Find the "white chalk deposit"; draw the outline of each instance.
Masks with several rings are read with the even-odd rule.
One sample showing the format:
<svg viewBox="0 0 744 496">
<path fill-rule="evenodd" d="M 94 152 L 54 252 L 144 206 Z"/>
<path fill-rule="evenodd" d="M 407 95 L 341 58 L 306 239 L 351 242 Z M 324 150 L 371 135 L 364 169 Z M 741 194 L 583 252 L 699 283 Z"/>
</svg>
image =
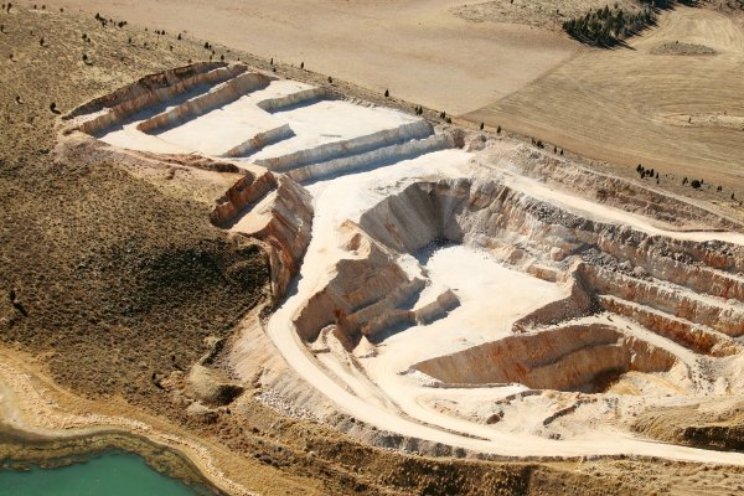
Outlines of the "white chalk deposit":
<svg viewBox="0 0 744 496">
<path fill-rule="evenodd" d="M 335 99 L 324 90 L 247 71 L 246 67 L 211 64 L 168 76 L 157 89 L 130 88 L 72 114 L 74 125 L 114 146 L 160 153 L 194 153 L 228 158 L 254 174 L 231 188 L 212 213 L 215 224 L 266 243 L 276 306 L 265 331 L 291 368 L 335 404 L 337 409 L 382 430 L 456 447 L 509 456 L 552 456 L 634 454 L 744 464 L 744 456 L 659 444 L 632 436 L 627 428 L 636 413 L 655 406 L 686 404 L 742 390 L 744 315 L 744 237 L 741 226 L 700 207 L 626 181 L 588 171 L 560 157 L 503 140 L 467 135 L 462 149 L 456 130 L 434 130 L 429 122 L 398 111 Z M 236 360 L 233 368 L 248 381 L 251 369 Z"/>
</svg>

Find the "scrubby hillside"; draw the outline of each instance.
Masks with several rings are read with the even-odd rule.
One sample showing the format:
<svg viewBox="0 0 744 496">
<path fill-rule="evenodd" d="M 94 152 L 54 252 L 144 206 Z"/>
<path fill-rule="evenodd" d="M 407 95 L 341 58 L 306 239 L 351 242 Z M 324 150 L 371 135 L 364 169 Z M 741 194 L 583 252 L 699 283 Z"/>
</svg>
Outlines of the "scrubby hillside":
<svg viewBox="0 0 744 496">
<path fill-rule="evenodd" d="M 0 114 L 3 120 L 0 147 L 0 199 L 3 218 L 0 224 L 0 342 L 48 355 L 47 363 L 60 383 L 88 396 L 122 394 L 131 401 L 145 403 L 156 401 L 160 392 L 151 377 L 187 366 L 205 351 L 203 337 L 227 335 L 235 322 L 260 299 L 268 274 L 263 254 L 256 247 L 231 241 L 208 223 L 209 205 L 173 195 L 165 196 L 158 189 L 118 168 L 116 163 L 54 159 L 55 118 L 75 105 L 127 82 L 135 75 L 185 64 L 191 58 L 204 57 L 207 52 L 172 35 L 164 36 L 116 27 L 117 23 L 78 18 L 58 11 L 13 8 L 0 14 L 3 83 L 0 87 Z"/>
</svg>

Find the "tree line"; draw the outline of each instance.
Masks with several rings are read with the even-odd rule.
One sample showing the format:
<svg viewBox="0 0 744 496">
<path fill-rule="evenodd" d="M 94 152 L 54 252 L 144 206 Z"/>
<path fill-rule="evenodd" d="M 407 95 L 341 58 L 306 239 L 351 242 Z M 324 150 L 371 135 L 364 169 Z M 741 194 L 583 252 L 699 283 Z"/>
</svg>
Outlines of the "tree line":
<svg viewBox="0 0 744 496">
<path fill-rule="evenodd" d="M 590 11 L 583 16 L 568 20 L 563 23 L 563 29 L 572 37 L 583 43 L 605 47 L 614 46 L 622 40 L 631 36 L 656 23 L 656 13 L 654 0 L 644 3 L 644 7 L 638 11 L 625 10 L 616 5 L 612 10 L 607 6 Z"/>
</svg>

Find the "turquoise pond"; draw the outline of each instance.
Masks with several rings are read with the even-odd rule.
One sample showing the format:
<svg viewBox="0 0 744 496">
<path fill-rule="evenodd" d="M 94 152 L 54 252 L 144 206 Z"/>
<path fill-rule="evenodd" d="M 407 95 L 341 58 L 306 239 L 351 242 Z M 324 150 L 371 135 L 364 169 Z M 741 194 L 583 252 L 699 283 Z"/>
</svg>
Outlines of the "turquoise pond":
<svg viewBox="0 0 744 496">
<path fill-rule="evenodd" d="M 141 457 L 132 454 L 120 453 L 107 453 L 84 462 L 63 467 L 50 469 L 34 468 L 28 471 L 0 470 L 0 496 L 159 496 L 191 496 L 202 494 L 180 482 L 159 473 L 150 468 Z"/>
</svg>

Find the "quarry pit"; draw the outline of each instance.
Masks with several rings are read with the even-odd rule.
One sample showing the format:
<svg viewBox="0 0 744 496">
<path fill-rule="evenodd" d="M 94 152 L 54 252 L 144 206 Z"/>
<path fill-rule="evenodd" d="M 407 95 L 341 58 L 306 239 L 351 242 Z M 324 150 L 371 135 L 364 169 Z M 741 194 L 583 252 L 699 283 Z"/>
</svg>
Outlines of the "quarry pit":
<svg viewBox="0 0 744 496">
<path fill-rule="evenodd" d="M 394 109 L 346 98 L 329 87 L 317 87 L 253 71 L 243 64 L 200 63 L 154 75 L 84 105 L 64 116 L 71 147 L 86 141 L 111 152 L 164 160 L 216 184 L 232 183 L 215 201 L 210 220 L 216 227 L 263 245 L 271 266 L 271 299 L 261 326 L 300 384 L 308 384 L 339 411 L 375 428 L 447 446 L 493 455 L 549 457 L 628 454 L 744 464 L 744 456 L 655 443 L 630 432 L 634 417 L 648 409 L 712 401 L 743 390 L 744 280 L 744 225 L 677 196 L 666 195 L 637 182 L 601 174 L 556 153 L 492 134 L 465 130 Z M 248 336 L 237 336 L 227 354 L 232 372 L 245 383 L 256 379 L 245 357 L 252 344 Z M 316 394 L 286 394 L 286 400 L 307 411 L 318 410 Z M 222 165 L 208 169 L 196 166 L 198 156 Z"/>
</svg>

